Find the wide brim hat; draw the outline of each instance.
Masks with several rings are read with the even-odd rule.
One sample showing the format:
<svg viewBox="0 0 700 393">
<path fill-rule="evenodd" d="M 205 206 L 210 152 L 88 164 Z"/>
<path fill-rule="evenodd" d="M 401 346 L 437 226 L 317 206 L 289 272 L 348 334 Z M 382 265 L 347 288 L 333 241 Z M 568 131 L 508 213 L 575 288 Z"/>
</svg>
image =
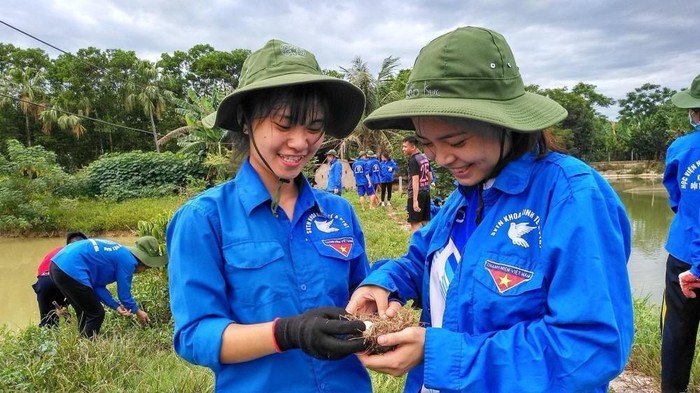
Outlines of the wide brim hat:
<svg viewBox="0 0 700 393">
<path fill-rule="evenodd" d="M 535 132 L 549 127 L 565 119 L 568 113 L 561 105 L 547 97 L 525 91 L 523 82 L 510 47 L 502 35 L 488 29 L 470 26 L 456 29 L 433 40 L 420 51 L 410 75 L 406 88 L 406 98 L 383 106 L 374 111 L 363 121 L 369 129 L 415 129 L 411 117 L 449 117 L 470 119 L 485 122 L 521 132 Z"/>
<path fill-rule="evenodd" d="M 168 261 L 166 253 L 161 253 L 157 239 L 151 236 L 145 236 L 139 238 L 135 241 L 134 246 L 127 246 L 130 252 L 145 265 L 152 268 L 165 266 Z"/>
<path fill-rule="evenodd" d="M 344 138 L 354 130 L 364 112 L 365 100 L 363 92 L 348 81 L 324 75 L 313 54 L 305 49 L 274 39 L 267 42 L 264 47 L 252 53 L 244 62 L 238 88 L 221 102 L 216 112 L 209 115 L 202 122 L 207 127 L 219 127 L 236 132 L 242 131 L 238 116 L 238 107 L 252 93 L 267 89 L 299 85 L 313 84 L 321 87 L 329 101 L 330 119 L 325 128 L 326 134 L 339 138 Z"/>
<path fill-rule="evenodd" d="M 334 149 L 330 149 L 326 154 L 326 155 L 330 155 L 336 157 L 338 156 L 338 154 L 336 150 Z"/>
<path fill-rule="evenodd" d="M 700 74 L 693 79 L 690 89 L 681 91 L 675 94 L 671 97 L 671 101 L 676 107 L 688 109 L 695 108 L 700 108 Z"/>
</svg>

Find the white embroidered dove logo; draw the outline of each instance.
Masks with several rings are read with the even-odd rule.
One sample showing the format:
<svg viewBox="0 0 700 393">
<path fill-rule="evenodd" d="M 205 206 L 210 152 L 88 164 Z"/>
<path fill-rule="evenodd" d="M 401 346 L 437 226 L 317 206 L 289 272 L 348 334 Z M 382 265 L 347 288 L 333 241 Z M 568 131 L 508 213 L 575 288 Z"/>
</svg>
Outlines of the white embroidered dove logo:
<svg viewBox="0 0 700 393">
<path fill-rule="evenodd" d="M 332 223 L 333 223 L 334 219 L 332 219 L 328 221 L 320 221 L 318 220 L 314 221 L 315 224 L 318 230 L 325 233 L 330 233 L 338 231 L 340 229 L 331 227 Z"/>
<path fill-rule="evenodd" d="M 517 223 L 511 222 L 508 231 L 508 237 L 512 240 L 513 244 L 518 245 L 525 248 L 529 248 L 529 244 L 521 237 L 537 228 L 532 226 L 528 226 L 528 222 L 522 223 Z"/>
</svg>

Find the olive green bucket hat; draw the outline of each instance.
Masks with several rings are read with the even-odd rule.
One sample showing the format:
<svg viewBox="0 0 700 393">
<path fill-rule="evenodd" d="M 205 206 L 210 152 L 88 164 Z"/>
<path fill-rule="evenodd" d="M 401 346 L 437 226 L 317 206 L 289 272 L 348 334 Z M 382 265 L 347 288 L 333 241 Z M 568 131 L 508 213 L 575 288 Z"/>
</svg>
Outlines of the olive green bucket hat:
<svg viewBox="0 0 700 393">
<path fill-rule="evenodd" d="M 152 268 L 165 266 L 168 262 L 166 254 L 160 252 L 158 240 L 151 236 L 145 236 L 136 239 L 134 246 L 128 246 L 129 251 L 145 265 Z"/>
<path fill-rule="evenodd" d="M 684 90 L 677 93 L 672 96 L 671 99 L 672 102 L 676 107 L 688 109 L 695 108 L 700 108 L 700 74 L 694 78 L 694 79 L 689 90 Z"/>
<path fill-rule="evenodd" d="M 510 47 L 502 35 L 488 29 L 470 26 L 456 29 L 433 40 L 420 51 L 407 83 L 405 99 L 390 103 L 375 110 L 364 120 L 364 124 L 371 129 L 391 128 L 413 130 L 412 116 L 439 116 L 474 119 L 523 132 L 537 131 L 558 123 L 567 116 L 567 111 L 560 105 L 547 97 L 525 91 L 523 82 Z"/>
<path fill-rule="evenodd" d="M 326 133 L 337 138 L 343 138 L 351 133 L 359 121 L 364 111 L 365 97 L 361 90 L 349 82 L 334 77 L 323 75 L 315 57 L 312 53 L 304 49 L 282 41 L 273 39 L 269 41 L 260 49 L 248 56 L 242 67 L 238 88 L 221 102 L 216 112 L 209 115 L 201 122 L 208 127 L 219 127 L 236 132 L 242 131 L 238 118 L 238 109 L 240 104 L 250 93 L 266 89 L 297 85 L 312 84 L 321 86 L 329 100 L 329 120 L 325 128 Z"/>
</svg>

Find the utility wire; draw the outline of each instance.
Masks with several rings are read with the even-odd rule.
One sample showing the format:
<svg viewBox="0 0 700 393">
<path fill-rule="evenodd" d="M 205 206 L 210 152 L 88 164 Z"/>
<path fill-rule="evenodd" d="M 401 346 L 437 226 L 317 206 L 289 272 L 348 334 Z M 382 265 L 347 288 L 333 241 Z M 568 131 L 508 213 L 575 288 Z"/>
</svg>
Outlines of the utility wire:
<svg viewBox="0 0 700 393">
<path fill-rule="evenodd" d="M 0 92 L 0 96 L 12 99 L 16 101 L 25 103 L 43 108 L 49 110 L 54 110 L 62 113 L 76 116 L 85 119 L 108 125 L 115 127 L 122 128 L 147 134 L 151 135 L 154 134 L 150 131 L 143 130 L 121 125 L 90 117 L 70 112 L 60 109 L 55 108 L 44 104 L 37 103 L 8 95 Z"/>
<path fill-rule="evenodd" d="M 136 86 L 138 85 L 135 82 L 125 79 L 109 70 L 96 65 L 86 60 L 79 58 L 73 54 L 55 46 L 39 38 L 16 27 L 0 19 L 0 23 L 20 33 L 25 35 L 50 47 L 62 53 L 73 57 L 80 62 L 90 66 L 96 69 L 111 75 L 116 78 L 128 84 Z M 145 86 L 138 86 L 142 88 Z"/>
<path fill-rule="evenodd" d="M 127 80 L 112 72 L 82 59 L 37 37 L 18 28 L 0 19 L 0 23 L 14 30 L 46 45 L 60 52 L 73 57 L 79 61 L 103 72 L 112 74 L 112 76 L 128 84 L 135 85 L 137 84 L 132 81 Z M 0 93 L 0 95 L 17 101 L 26 103 L 47 109 L 56 110 L 56 111 L 90 120 L 120 128 L 132 130 L 153 135 L 152 132 L 116 124 L 82 115 L 55 108 L 42 104 L 36 103 L 13 97 Z"/>
</svg>

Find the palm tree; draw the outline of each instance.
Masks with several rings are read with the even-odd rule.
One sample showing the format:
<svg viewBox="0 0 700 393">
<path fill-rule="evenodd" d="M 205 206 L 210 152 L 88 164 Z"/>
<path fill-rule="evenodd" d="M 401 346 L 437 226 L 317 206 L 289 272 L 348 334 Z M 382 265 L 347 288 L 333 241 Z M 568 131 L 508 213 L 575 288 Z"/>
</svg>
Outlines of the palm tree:
<svg viewBox="0 0 700 393">
<path fill-rule="evenodd" d="M 223 142 L 224 136 L 226 131 L 220 128 L 210 128 L 203 125 L 202 120 L 209 114 L 214 112 L 225 95 L 223 91 L 215 91 L 212 96 L 199 97 L 191 88 L 187 93 L 187 99 L 171 97 L 170 102 L 177 106 L 174 111 L 185 119 L 185 125 L 174 129 L 157 141 L 159 145 L 163 145 L 176 138 L 179 149 L 178 154 L 193 154 L 200 158 L 203 165 L 208 168 L 207 178 L 211 183 L 215 180 L 223 180 L 233 173 L 233 166 L 230 158 L 231 152 Z"/>
<path fill-rule="evenodd" d="M 350 68 L 341 68 L 347 80 L 362 90 L 366 98 L 365 110 L 362 119 L 379 107 L 385 104 L 402 98 L 404 93 L 395 89 L 393 83 L 396 77 L 395 72 L 399 64 L 399 58 L 390 56 L 384 59 L 380 70 L 376 77 L 372 75 L 366 63 L 358 56 L 353 60 Z M 348 143 L 357 145 L 360 149 L 371 148 L 377 151 L 391 150 L 391 137 L 399 134 L 394 130 L 386 130 L 370 131 L 360 121 L 351 135 L 342 140 L 339 147 L 341 158 L 344 156 Z"/>
<path fill-rule="evenodd" d="M 43 70 L 39 70 L 31 67 L 25 69 L 15 68 L 11 69 L 2 81 L 0 89 L 3 94 L 0 98 L 0 105 L 5 106 L 15 106 L 25 116 L 25 126 L 27 147 L 31 147 L 31 138 L 30 119 L 37 119 L 42 109 L 41 103 L 37 102 L 42 99 L 45 93 L 45 78 Z"/>
<path fill-rule="evenodd" d="M 158 142 L 158 135 L 155 122 L 155 119 L 159 119 L 166 106 L 166 100 L 173 96 L 170 91 L 160 88 L 161 76 L 158 70 L 153 64 L 146 62 L 139 62 L 136 67 L 138 74 L 144 83 L 140 86 L 138 90 L 128 95 L 126 99 L 126 108 L 130 111 L 140 108 L 141 112 L 149 118 L 155 146 L 157 152 L 161 152 Z"/>
</svg>

